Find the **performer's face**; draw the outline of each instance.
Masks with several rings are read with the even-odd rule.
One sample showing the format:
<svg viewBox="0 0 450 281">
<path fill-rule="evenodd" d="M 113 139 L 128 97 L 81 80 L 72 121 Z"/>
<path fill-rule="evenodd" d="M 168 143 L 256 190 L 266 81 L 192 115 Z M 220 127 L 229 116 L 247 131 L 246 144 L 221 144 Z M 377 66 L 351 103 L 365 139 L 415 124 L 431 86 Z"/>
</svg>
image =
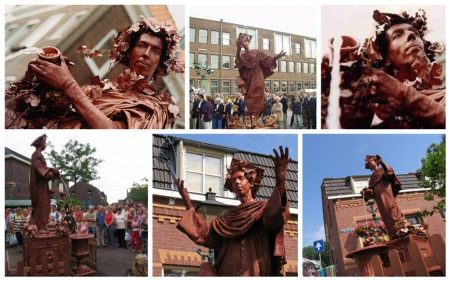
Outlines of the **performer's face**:
<svg viewBox="0 0 450 281">
<path fill-rule="evenodd" d="M 162 39 L 148 33 L 143 33 L 140 37 L 138 41 L 135 46 L 131 52 L 129 62 L 129 66 L 132 71 L 139 75 L 146 77 L 152 77 L 154 74 L 160 63 L 160 60 L 163 47 Z"/>
<path fill-rule="evenodd" d="M 402 24 L 397 24 L 392 26 L 387 30 L 386 35 L 388 42 L 388 60 L 392 63 L 394 67 L 398 68 L 405 65 L 411 65 L 418 57 L 425 56 L 424 44 L 418 32 L 414 27 L 409 24 L 404 23 Z"/>
<path fill-rule="evenodd" d="M 372 170 L 375 170 L 377 168 L 377 164 L 374 158 L 370 158 L 372 159 L 368 159 L 366 163 L 366 167 L 367 167 Z"/>
<path fill-rule="evenodd" d="M 246 196 L 247 194 L 251 194 L 252 189 L 252 185 L 248 180 L 244 173 L 240 171 L 236 172 L 232 175 L 232 186 L 235 194 L 240 198 Z"/>
</svg>

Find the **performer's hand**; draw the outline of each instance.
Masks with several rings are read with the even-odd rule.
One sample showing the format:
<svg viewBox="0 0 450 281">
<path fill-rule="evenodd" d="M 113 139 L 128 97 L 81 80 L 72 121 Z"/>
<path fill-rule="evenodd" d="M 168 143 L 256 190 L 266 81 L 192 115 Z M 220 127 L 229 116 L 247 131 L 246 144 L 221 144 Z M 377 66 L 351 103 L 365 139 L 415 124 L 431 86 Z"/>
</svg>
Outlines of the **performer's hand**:
<svg viewBox="0 0 450 281">
<path fill-rule="evenodd" d="M 288 165 L 291 160 L 289 157 L 289 150 L 287 146 L 284 150 L 282 146 L 280 146 L 279 149 L 280 153 L 278 153 L 276 149 L 273 149 L 274 153 L 275 156 L 273 157 L 272 158 L 275 165 L 275 170 L 276 176 L 283 175 L 285 175 L 286 170 Z"/>
<path fill-rule="evenodd" d="M 285 51 L 281 51 L 278 55 L 275 56 L 275 59 L 279 59 L 286 55 L 286 52 Z"/>
<path fill-rule="evenodd" d="M 74 82 L 76 83 L 64 59 L 61 62 L 61 66 L 44 60 L 36 59 L 29 62 L 28 69 L 35 73 L 38 78 L 56 90 L 64 91 L 68 88 L 70 84 Z"/>
<path fill-rule="evenodd" d="M 192 205 L 188 191 L 184 186 L 184 180 L 178 179 L 176 181 L 176 185 L 178 189 L 178 191 L 185 203 L 186 207 L 188 210 L 192 208 Z"/>
</svg>

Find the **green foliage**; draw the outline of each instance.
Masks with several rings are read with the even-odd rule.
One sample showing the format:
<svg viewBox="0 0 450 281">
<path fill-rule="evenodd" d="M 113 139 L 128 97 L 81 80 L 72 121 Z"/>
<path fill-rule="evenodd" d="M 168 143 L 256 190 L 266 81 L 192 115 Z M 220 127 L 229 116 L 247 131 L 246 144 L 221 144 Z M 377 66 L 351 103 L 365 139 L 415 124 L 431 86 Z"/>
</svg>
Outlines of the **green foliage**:
<svg viewBox="0 0 450 281">
<path fill-rule="evenodd" d="M 421 216 L 430 216 L 437 212 L 444 213 L 446 208 L 445 195 L 446 197 L 445 172 L 445 148 L 446 142 L 444 135 L 441 142 L 437 144 L 431 144 L 427 150 L 427 154 L 422 160 L 422 167 L 417 171 L 420 175 L 420 186 L 431 189 L 425 194 L 424 199 L 430 201 L 438 199 L 437 204 L 430 210 L 426 210 L 417 214 Z"/>
<path fill-rule="evenodd" d="M 81 203 L 79 199 L 75 198 L 71 198 L 71 200 L 68 196 L 64 201 L 58 201 L 57 204 L 58 209 L 65 208 L 65 209 L 69 209 L 74 206 L 77 205 L 81 205 Z"/>
<path fill-rule="evenodd" d="M 322 268 L 323 267 L 327 267 L 331 265 L 332 265 L 331 256 L 331 252 L 330 250 L 328 241 L 325 241 L 324 245 L 325 247 L 325 251 L 321 253 Z M 319 254 L 315 254 L 313 246 L 306 246 L 308 247 L 303 247 L 302 251 L 303 253 L 303 257 L 312 260 L 319 260 Z"/>
<path fill-rule="evenodd" d="M 61 152 L 54 151 L 53 145 L 50 145 L 51 149 L 50 153 L 47 154 L 54 168 L 55 168 L 61 173 L 61 177 L 66 183 L 71 182 L 75 184 L 81 180 L 87 183 L 98 178 L 97 173 L 97 166 L 104 161 L 96 158 L 93 155 L 97 150 L 89 144 L 84 144 L 75 140 L 71 140 L 65 144 Z"/>
<path fill-rule="evenodd" d="M 142 179 L 143 183 L 133 183 L 132 187 L 129 193 L 128 194 L 128 198 L 136 202 L 143 202 L 147 207 L 148 203 L 148 180 L 149 179 L 146 178 Z"/>
</svg>

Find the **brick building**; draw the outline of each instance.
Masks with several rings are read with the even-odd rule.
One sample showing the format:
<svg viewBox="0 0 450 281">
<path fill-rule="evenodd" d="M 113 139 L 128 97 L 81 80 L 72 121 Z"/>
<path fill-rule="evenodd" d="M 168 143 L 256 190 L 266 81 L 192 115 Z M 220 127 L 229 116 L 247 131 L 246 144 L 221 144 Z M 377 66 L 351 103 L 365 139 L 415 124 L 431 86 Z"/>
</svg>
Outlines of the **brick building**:
<svg viewBox="0 0 450 281">
<path fill-rule="evenodd" d="M 357 271 L 357 267 L 353 260 L 345 257 L 349 253 L 361 247 L 359 239 L 352 233 L 353 229 L 357 222 L 361 222 L 372 219 L 370 214 L 360 193 L 363 188 L 368 187 L 369 174 L 362 176 L 351 176 L 344 178 L 325 178 L 322 183 L 321 189 L 322 193 L 322 203 L 324 220 L 325 236 L 330 246 L 332 260 L 332 264 L 336 265 L 337 276 L 349 276 L 356 275 Z M 437 201 L 428 201 L 424 200 L 425 189 L 419 186 L 419 182 L 418 175 L 414 173 L 397 175 L 402 184 L 402 189 L 396 199 L 400 209 L 407 219 L 414 225 L 427 224 L 429 227 L 430 234 L 440 234 L 445 240 L 445 221 L 440 214 L 435 214 L 430 217 L 421 218 L 415 214 L 426 209 L 431 210 Z M 377 213 L 377 219 L 381 219 L 379 213 Z"/>
<path fill-rule="evenodd" d="M 55 46 L 76 65 L 72 73 L 77 82 L 81 85 L 91 84 L 91 77 L 99 75 L 100 79 L 113 77 L 121 73 L 123 66 L 117 63 L 111 64 L 106 52 L 102 57 L 86 58 L 77 51 L 80 46 L 85 45 L 90 49 L 107 50 L 112 48 L 112 40 L 120 31 L 138 20 L 140 15 L 147 17 L 151 16 L 163 21 L 169 21 L 178 24 L 179 31 L 181 38 L 180 46 L 184 49 L 184 18 L 175 20 L 171 13 L 171 9 L 178 6 L 154 5 L 150 6 L 138 5 L 70 5 L 52 6 L 48 5 L 30 6 L 19 6 L 8 6 L 5 19 L 5 54 L 6 58 L 5 69 L 5 86 L 8 87 L 10 82 L 23 79 L 29 60 L 36 58 L 36 54 L 18 56 L 11 58 L 11 54 L 28 47 L 34 47 Z M 171 74 L 163 78 L 165 91 L 169 91 L 178 102 L 182 117 L 184 114 L 184 74 Z M 183 122 L 178 121 L 176 125 L 180 128 L 184 127 Z M 180 54 L 180 59 L 184 60 L 184 54 Z M 175 12 L 179 15 L 181 7 Z"/>
<path fill-rule="evenodd" d="M 297 91 L 316 89 L 316 39 L 300 35 L 290 34 L 279 31 L 275 31 L 216 20 L 190 17 L 190 55 L 189 59 L 190 67 L 190 86 L 204 88 L 209 93 L 221 93 L 234 95 L 239 92 L 236 81 L 238 71 L 235 65 L 236 46 L 235 42 L 238 34 L 242 32 L 252 35 L 250 49 L 259 49 L 270 55 L 275 55 L 284 50 L 287 55 L 278 61 L 278 67 L 273 75 L 265 79 L 265 86 L 272 93 L 282 92 L 291 95 Z M 199 76 L 193 68 L 194 61 L 210 67 L 214 72 L 205 80 L 201 80 L 202 72 Z"/>
<path fill-rule="evenodd" d="M 185 212 L 185 207 L 176 189 L 171 170 L 178 177 L 183 176 L 194 207 L 205 201 L 205 194 L 210 189 L 216 193 L 215 204 L 221 204 L 225 208 L 238 205 L 239 201 L 228 191 L 222 190 L 226 173 L 226 167 L 230 164 L 233 157 L 254 163 L 265 170 L 262 185 L 257 195 L 257 200 L 267 200 L 271 195 L 275 182 L 274 166 L 270 156 L 179 138 L 154 135 L 153 140 L 153 173 L 152 184 L 153 201 L 152 205 L 153 213 L 153 276 L 191 276 L 198 275 L 201 258 L 195 251 L 200 248 L 204 253 L 208 250 L 195 244 L 175 227 Z M 287 260 L 285 267 L 289 276 L 297 276 L 298 272 L 297 264 L 298 250 L 298 164 L 295 160 L 288 165 L 286 182 L 291 214 L 290 218 L 284 229 Z M 171 147 L 166 139 L 173 143 Z"/>
<path fill-rule="evenodd" d="M 76 198 L 80 200 L 80 204 L 82 209 L 87 209 L 90 205 L 94 205 L 95 207 L 99 205 L 108 205 L 106 194 L 98 189 L 98 188 L 83 181 L 79 181 L 74 185 L 69 188 L 70 193 L 72 198 Z"/>
</svg>

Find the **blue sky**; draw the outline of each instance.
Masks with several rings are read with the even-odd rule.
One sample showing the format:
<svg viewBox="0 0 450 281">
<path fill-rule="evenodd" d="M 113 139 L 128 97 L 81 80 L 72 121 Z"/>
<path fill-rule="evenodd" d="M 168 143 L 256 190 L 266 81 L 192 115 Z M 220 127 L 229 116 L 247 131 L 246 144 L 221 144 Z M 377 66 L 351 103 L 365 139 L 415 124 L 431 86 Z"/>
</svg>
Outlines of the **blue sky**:
<svg viewBox="0 0 450 281">
<path fill-rule="evenodd" d="M 279 147 L 280 145 L 289 147 L 290 157 L 293 160 L 298 160 L 298 136 L 295 134 L 207 134 L 174 134 L 173 136 L 199 141 L 211 144 L 221 145 L 222 146 L 236 148 L 242 150 L 269 155 L 273 155 L 273 149 Z"/>
<path fill-rule="evenodd" d="M 416 172 L 421 166 L 421 160 L 426 154 L 427 148 L 433 143 L 440 143 L 442 135 L 423 134 L 419 135 L 404 134 L 398 135 L 371 135 L 367 134 L 361 135 L 348 134 L 342 135 L 329 134 L 327 135 L 304 135 L 303 142 L 303 246 L 312 245 L 313 241 L 324 238 L 321 198 L 320 188 L 323 178 L 338 178 L 353 175 L 369 175 L 371 171 L 364 169 L 364 159 L 366 154 L 377 154 L 383 157 L 384 161 L 392 166 L 397 174 Z"/>
</svg>

